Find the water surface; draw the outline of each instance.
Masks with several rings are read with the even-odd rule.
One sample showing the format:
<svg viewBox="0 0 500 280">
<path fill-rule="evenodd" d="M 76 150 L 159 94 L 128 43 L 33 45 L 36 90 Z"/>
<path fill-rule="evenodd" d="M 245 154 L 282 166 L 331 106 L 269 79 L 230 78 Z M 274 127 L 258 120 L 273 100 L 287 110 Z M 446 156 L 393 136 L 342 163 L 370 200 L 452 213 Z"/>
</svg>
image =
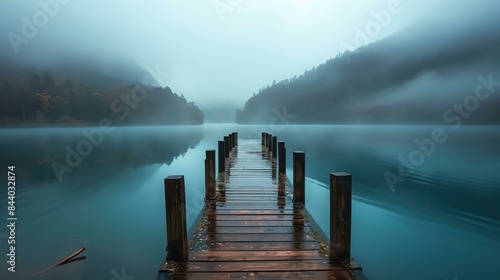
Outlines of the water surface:
<svg viewBox="0 0 500 280">
<path fill-rule="evenodd" d="M 90 141 L 86 135 L 98 128 L 16 129 L 0 131 L 1 165 L 6 171 L 7 165 L 15 164 L 17 177 L 16 213 L 17 217 L 17 271 L 14 277 L 4 269 L 0 272 L 1 279 L 26 279 L 84 246 L 87 259 L 57 268 L 35 279 L 112 279 L 125 274 L 141 279 L 155 279 L 159 265 L 165 256 L 166 237 L 163 180 L 168 175 L 185 174 L 188 227 L 192 225 L 203 203 L 203 161 L 206 149 L 216 149 L 217 141 L 230 132 L 238 131 L 240 138 L 259 138 L 262 130 L 273 133 L 286 142 L 288 163 L 291 167 L 293 150 L 303 150 L 306 154 L 306 206 L 325 232 L 329 234 L 329 174 L 338 170 L 353 174 L 353 197 L 352 254 L 361 264 L 369 279 L 500 279 L 500 273 L 496 268 L 500 263 L 500 163 L 500 128 L 493 126 L 463 126 L 456 130 L 443 126 L 447 139 L 442 143 L 436 143 L 434 150 L 409 172 L 401 172 L 401 157 L 408 159 L 411 153 L 418 149 L 415 141 L 429 138 L 438 126 L 339 126 L 332 125 L 288 126 L 279 128 L 266 126 L 205 125 L 197 126 L 134 127 L 120 128 L 96 138 L 88 153 L 72 167 L 67 162 L 68 151 L 87 151 L 81 141 Z M 2 259 L 5 264 L 7 251 L 6 230 L 0 230 Z M 6 221 L 7 200 L 5 191 L 0 197 L 5 210 L 0 212 L 1 220 Z M 405 180 L 394 184 L 387 183 L 386 174 L 395 174 Z M 69 168 L 58 176 L 53 168 L 54 161 Z M 291 178 L 292 169 L 286 171 Z"/>
</svg>

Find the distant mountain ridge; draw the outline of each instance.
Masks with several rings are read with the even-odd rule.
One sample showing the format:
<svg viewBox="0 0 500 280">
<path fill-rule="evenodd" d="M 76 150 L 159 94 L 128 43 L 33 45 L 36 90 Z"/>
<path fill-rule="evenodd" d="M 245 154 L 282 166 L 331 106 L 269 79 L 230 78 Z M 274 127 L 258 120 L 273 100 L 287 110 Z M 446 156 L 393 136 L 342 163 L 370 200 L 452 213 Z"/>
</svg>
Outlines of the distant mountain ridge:
<svg viewBox="0 0 500 280">
<path fill-rule="evenodd" d="M 291 117 L 287 122 L 294 123 L 441 123 L 446 122 L 446 114 L 451 107 L 455 114 L 454 103 L 462 104 L 467 96 L 473 96 L 480 75 L 487 80 L 490 74 L 494 76 L 493 80 L 500 81 L 500 21 L 494 17 L 488 17 L 480 23 L 472 23 L 465 20 L 459 24 L 443 27 L 435 22 L 430 22 L 411 26 L 386 38 L 360 48 L 353 52 L 346 52 L 310 70 L 306 71 L 303 75 L 268 85 L 247 101 L 243 109 L 237 111 L 236 122 L 241 123 L 269 123 L 276 115 L 276 111 L 281 112 L 284 108 Z M 470 123 L 500 124 L 500 117 L 498 110 L 500 103 L 500 96 L 492 94 L 469 119 Z"/>
<path fill-rule="evenodd" d="M 0 106 L 0 126 L 16 127 L 58 125 L 68 126 L 79 125 L 98 125 L 101 120 L 111 120 L 114 125 L 160 125 L 183 124 L 203 124 L 204 115 L 195 103 L 187 101 L 182 94 L 175 93 L 168 87 L 160 87 L 152 75 L 133 61 L 114 59 L 99 61 L 75 59 L 69 59 L 45 69 L 30 67 L 14 61 L 0 57 L 0 98 L 2 102 Z"/>
</svg>

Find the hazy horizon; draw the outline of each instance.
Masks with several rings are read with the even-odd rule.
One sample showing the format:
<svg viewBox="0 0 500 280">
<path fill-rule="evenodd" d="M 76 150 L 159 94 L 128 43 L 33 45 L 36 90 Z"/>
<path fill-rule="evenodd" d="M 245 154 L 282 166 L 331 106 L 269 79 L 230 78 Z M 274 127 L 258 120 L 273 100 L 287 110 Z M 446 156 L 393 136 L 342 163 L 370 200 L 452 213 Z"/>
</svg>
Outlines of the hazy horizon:
<svg viewBox="0 0 500 280">
<path fill-rule="evenodd" d="M 160 85 L 168 86 L 203 108 L 211 107 L 222 100 L 227 104 L 242 107 L 245 101 L 261 88 L 275 81 L 290 78 L 324 62 L 347 49 L 355 49 L 363 43 L 376 41 L 423 19 L 453 20 L 453 16 L 467 11 L 476 4 L 466 3 L 419 1 L 359 1 L 356 6 L 352 2 L 299 0 L 291 1 L 230 1 L 222 0 L 199 1 L 197 5 L 173 1 L 150 1 L 145 5 L 137 0 L 125 1 L 114 0 L 103 3 L 97 1 L 55 0 L 0 2 L 0 8 L 4 13 L 0 30 L 4 35 L 0 48 L 2 56 L 40 68 L 51 67 L 70 57 L 88 61 L 121 57 L 134 61 L 148 71 L 155 71 L 161 74 Z M 45 20 L 39 13 L 45 9 L 50 10 L 48 21 L 40 25 L 32 38 L 25 38 L 27 42 L 12 44 L 12 34 L 23 36 L 24 21 Z M 385 19 L 386 24 L 360 40 L 359 30 L 365 30 L 380 16 L 383 20 L 388 10 L 390 17 Z M 453 13 L 445 11 L 453 7 Z"/>
</svg>

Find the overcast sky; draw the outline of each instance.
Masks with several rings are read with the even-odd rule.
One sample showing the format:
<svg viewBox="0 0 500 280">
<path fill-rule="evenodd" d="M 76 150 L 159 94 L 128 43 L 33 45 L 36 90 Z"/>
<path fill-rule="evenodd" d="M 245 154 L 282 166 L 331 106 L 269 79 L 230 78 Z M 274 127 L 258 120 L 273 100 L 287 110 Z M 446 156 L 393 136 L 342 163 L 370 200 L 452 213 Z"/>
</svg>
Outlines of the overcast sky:
<svg viewBox="0 0 500 280">
<path fill-rule="evenodd" d="M 35 64 L 42 65 L 55 61 L 64 54 L 92 58 L 115 55 L 131 58 L 145 68 L 168 72 L 160 82 L 203 106 L 223 100 L 241 106 L 258 89 L 272 82 L 302 74 L 307 69 L 324 62 L 350 46 L 354 48 L 359 46 L 357 27 L 365 33 L 370 41 L 382 38 L 418 20 L 428 17 L 446 17 L 459 11 L 465 11 L 472 1 L 388 0 L 191 0 L 53 0 L 27 1 L 1 1 L 0 6 L 1 19 L 2 51 L 13 57 L 21 59 L 27 57 Z M 22 37 L 23 17 L 33 21 L 33 17 L 43 10 L 39 3 L 49 3 L 54 1 L 65 2 L 50 17 L 46 25 L 41 26 L 27 44 L 18 44 L 16 53 L 8 36 L 12 32 Z M 376 14 L 390 15 L 378 31 L 374 25 Z M 366 31 L 371 26 L 372 33 Z"/>
</svg>

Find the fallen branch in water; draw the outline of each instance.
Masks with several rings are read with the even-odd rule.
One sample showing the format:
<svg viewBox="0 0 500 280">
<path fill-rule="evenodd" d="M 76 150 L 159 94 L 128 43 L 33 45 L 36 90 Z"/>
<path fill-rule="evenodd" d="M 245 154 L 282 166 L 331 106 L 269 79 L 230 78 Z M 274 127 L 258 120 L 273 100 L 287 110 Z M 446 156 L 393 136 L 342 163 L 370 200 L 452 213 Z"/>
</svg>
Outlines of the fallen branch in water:
<svg viewBox="0 0 500 280">
<path fill-rule="evenodd" d="M 42 274 L 56 267 L 76 261 L 78 261 L 86 259 L 86 256 L 83 256 L 78 258 L 72 259 L 84 251 L 86 250 L 84 249 L 86 248 L 82 247 L 74 253 L 67 257 L 62 260 L 56 264 L 52 266 L 51 266 L 44 270 L 28 278 L 29 279 L 33 278 Z"/>
</svg>

